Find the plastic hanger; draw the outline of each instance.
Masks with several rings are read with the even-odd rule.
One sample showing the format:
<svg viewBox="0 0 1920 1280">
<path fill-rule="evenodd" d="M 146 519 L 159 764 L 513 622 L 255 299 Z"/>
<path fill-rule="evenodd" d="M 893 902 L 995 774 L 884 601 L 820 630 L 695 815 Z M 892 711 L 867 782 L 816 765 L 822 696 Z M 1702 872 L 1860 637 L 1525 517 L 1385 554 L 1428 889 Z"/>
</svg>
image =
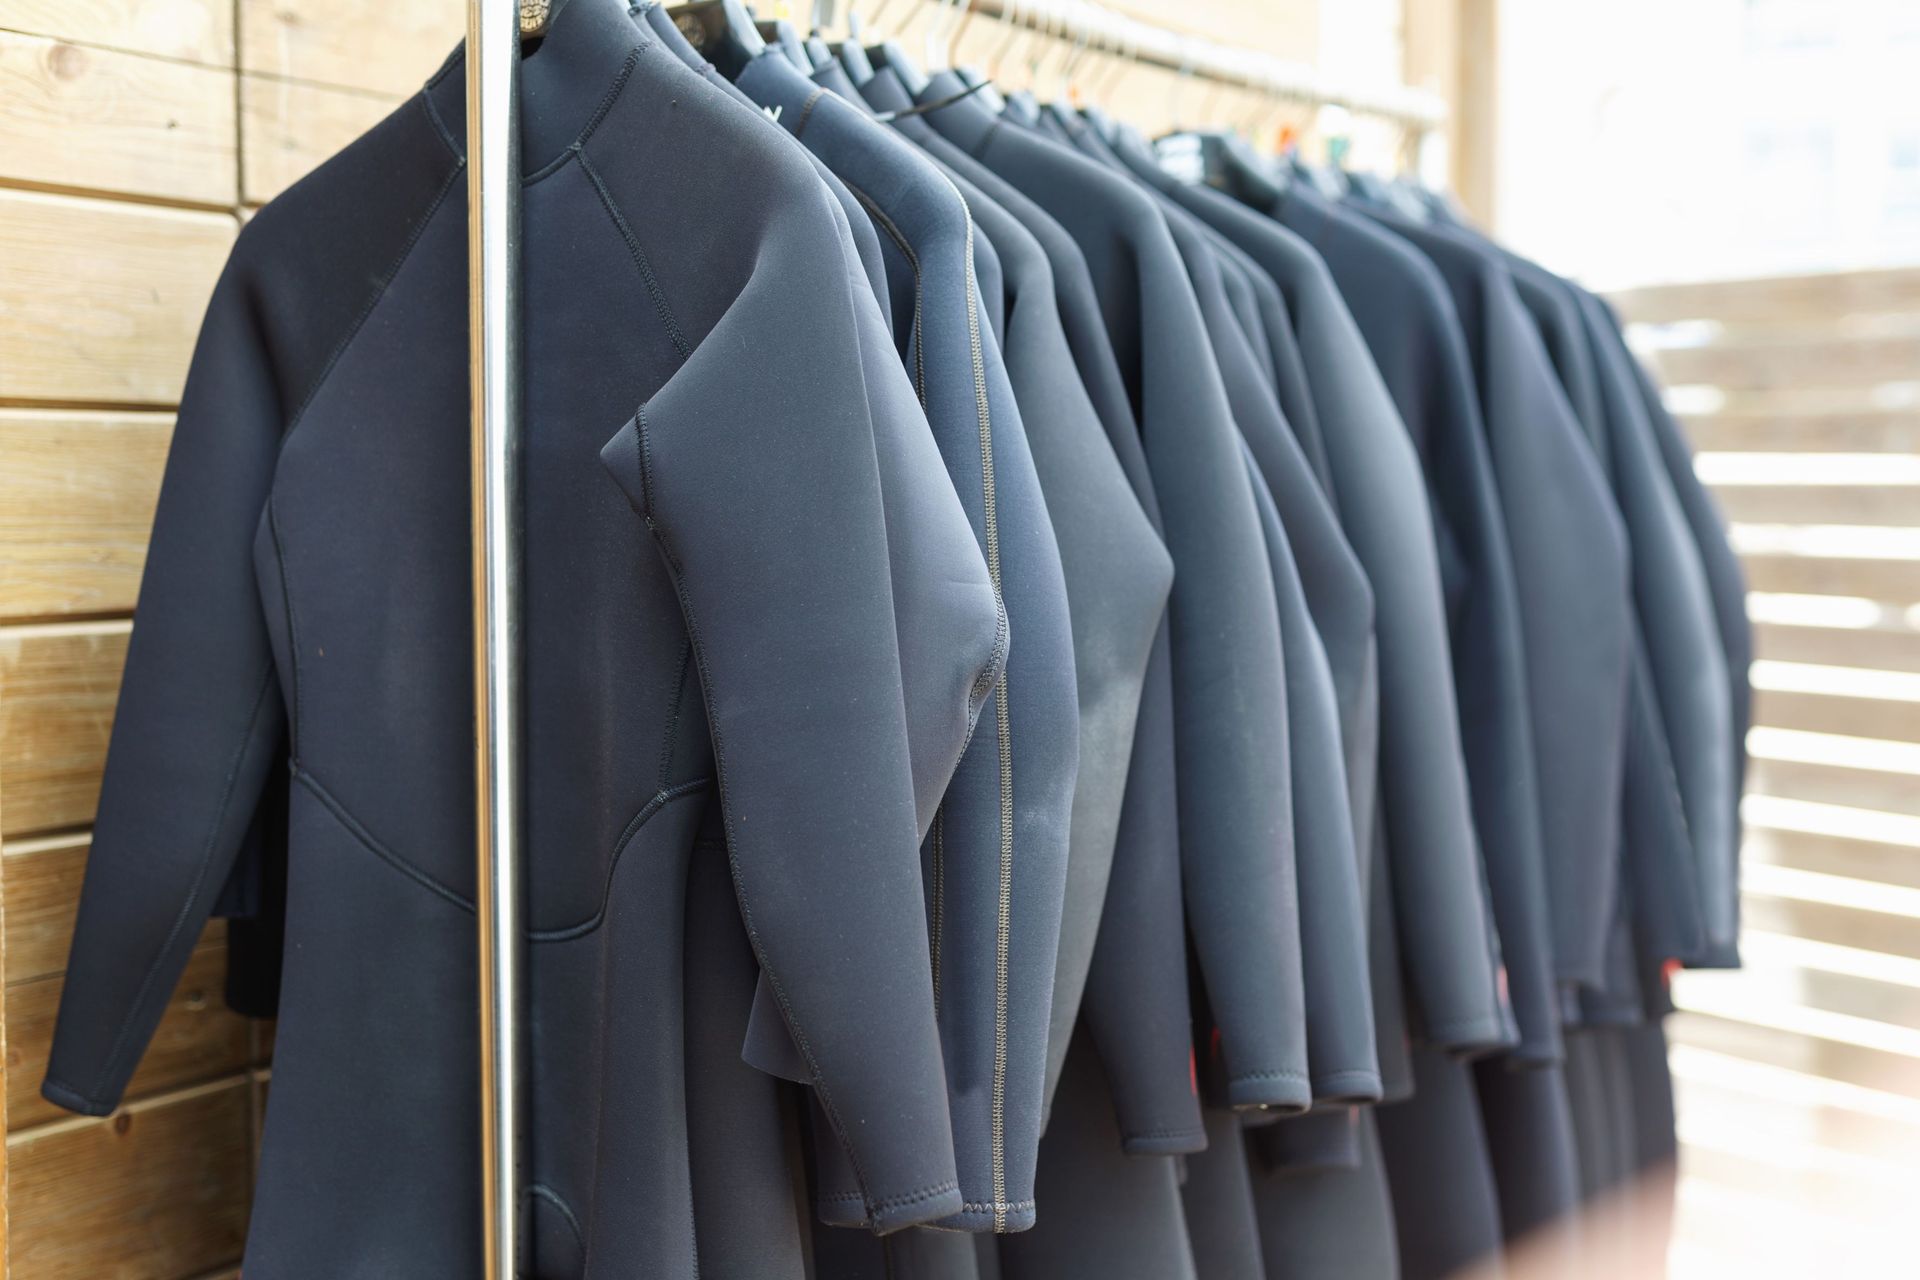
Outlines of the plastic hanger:
<svg viewBox="0 0 1920 1280">
<path fill-rule="evenodd" d="M 874 76 L 874 68 L 861 43 L 864 24 L 856 11 L 850 10 L 848 17 L 848 37 L 837 46 L 837 53 L 843 69 L 849 78 L 857 87 L 865 85 Z M 884 12 L 885 4 L 876 13 Z"/>
<path fill-rule="evenodd" d="M 779 49 L 801 71 L 810 73 L 813 69 L 813 64 L 802 45 L 796 30 L 791 23 L 782 18 L 769 21 L 755 22 L 756 31 L 769 44 Z"/>
<path fill-rule="evenodd" d="M 751 16 L 739 0 L 694 0 L 690 3 L 673 7 L 667 11 L 680 31 L 701 55 L 729 80 L 735 79 L 750 61 L 764 53 L 767 47 Z"/>
<path fill-rule="evenodd" d="M 916 97 L 925 91 L 929 83 L 928 77 L 916 66 L 896 40 L 885 40 L 865 48 L 872 66 L 891 69 L 899 78 L 909 93 Z"/>
</svg>

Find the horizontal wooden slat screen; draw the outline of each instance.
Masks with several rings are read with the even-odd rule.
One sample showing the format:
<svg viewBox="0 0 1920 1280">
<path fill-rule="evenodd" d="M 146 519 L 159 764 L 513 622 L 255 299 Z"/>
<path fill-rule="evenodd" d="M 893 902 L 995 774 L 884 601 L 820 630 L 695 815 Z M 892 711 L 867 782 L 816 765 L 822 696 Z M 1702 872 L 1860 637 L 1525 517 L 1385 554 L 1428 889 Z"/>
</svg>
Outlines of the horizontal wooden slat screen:
<svg viewBox="0 0 1920 1280">
<path fill-rule="evenodd" d="M 1889 270 L 1640 289 L 1614 298 L 1668 385 L 1696 451 L 1696 468 L 1718 498 L 1748 572 L 1756 645 L 1743 893 L 1745 970 L 1679 974 L 1672 1036 L 1684 1151 L 1678 1268 L 1697 1274 L 1801 1274 L 1797 1260 L 1841 1274 L 1881 1274 L 1866 1259 L 1888 1257 L 1906 1223 L 1920 1148 L 1920 532 L 1920 270 Z"/>
<path fill-rule="evenodd" d="M 272 1045 L 272 1025 L 250 1025 L 225 1008 L 225 928 L 216 922 L 192 958 L 120 1110 L 102 1119 L 73 1118 L 37 1097 L 62 983 L 109 730 L 175 408 L 205 303 L 244 218 L 387 113 L 431 75 L 463 35 L 464 0 L 5 0 L 0 17 L 0 903 L 4 903 L 5 1205 L 0 1227 L 10 1280 L 237 1280 Z"/>
</svg>

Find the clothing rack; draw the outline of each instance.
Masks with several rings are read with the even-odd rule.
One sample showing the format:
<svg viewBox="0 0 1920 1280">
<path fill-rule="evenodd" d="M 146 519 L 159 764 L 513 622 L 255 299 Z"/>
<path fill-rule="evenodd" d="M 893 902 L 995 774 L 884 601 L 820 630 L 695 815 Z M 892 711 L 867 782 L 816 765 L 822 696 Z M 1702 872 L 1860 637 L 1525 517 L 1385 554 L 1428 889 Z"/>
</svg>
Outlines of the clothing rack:
<svg viewBox="0 0 1920 1280">
<path fill-rule="evenodd" d="M 477 970 L 483 1262 L 484 1280 L 512 1280 L 519 1253 L 524 992 L 522 726 L 522 498 L 519 481 L 521 438 L 519 63 L 521 37 L 545 30 L 548 0 L 468 0 L 466 80 L 470 359 L 472 569 L 475 739 Z"/>
<path fill-rule="evenodd" d="M 985 16 L 1072 44 L 1080 53 L 1090 51 L 1275 98 L 1306 104 L 1342 107 L 1354 113 L 1396 122 L 1416 134 L 1436 129 L 1446 121 L 1446 105 L 1438 94 L 1404 85 L 1361 85 L 1329 77 L 1311 66 L 1245 48 L 1210 41 L 1149 23 L 1086 0 L 958 0 L 952 5 L 936 0 L 935 5 L 955 12 L 951 35 L 972 15 Z"/>
<path fill-rule="evenodd" d="M 545 30 L 551 0 L 468 0 L 466 100 L 469 256 L 473 646 L 475 761 L 477 979 L 484 1280 L 513 1280 L 521 1233 L 524 996 L 522 718 L 522 499 L 521 494 L 519 76 L 520 42 Z M 1331 81 L 1312 67 L 1170 31 L 1082 0 L 941 0 L 953 13 L 949 38 L 975 13 L 1074 44 L 1077 53 L 1094 52 L 1283 100 L 1333 106 L 1399 123 L 1416 137 L 1442 125 L 1446 107 L 1436 95 L 1404 86 L 1362 87 Z"/>
</svg>

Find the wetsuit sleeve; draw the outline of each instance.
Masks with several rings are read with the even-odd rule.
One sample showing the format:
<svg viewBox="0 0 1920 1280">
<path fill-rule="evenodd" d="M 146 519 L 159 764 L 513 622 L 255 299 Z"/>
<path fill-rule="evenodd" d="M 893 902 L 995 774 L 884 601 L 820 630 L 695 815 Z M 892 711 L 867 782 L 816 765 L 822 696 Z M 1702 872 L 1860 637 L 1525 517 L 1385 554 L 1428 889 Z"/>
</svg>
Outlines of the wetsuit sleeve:
<svg viewBox="0 0 1920 1280">
<path fill-rule="evenodd" d="M 217 285 L 196 346 L 165 469 L 122 684 L 43 1096 L 70 1110 L 101 1116 L 116 1107 L 199 937 L 246 836 L 275 757 L 281 754 L 285 718 L 254 568 L 255 538 L 271 539 L 271 520 L 263 517 L 280 439 L 281 410 L 271 367 L 255 321 L 245 267 L 235 261 Z"/>
<path fill-rule="evenodd" d="M 753 275 L 678 370 L 605 447 L 602 457 L 641 515 L 672 575 L 694 646 L 715 749 L 732 876 L 756 957 L 831 1127 L 853 1167 L 864 1217 L 879 1231 L 944 1217 L 961 1209 L 934 1008 L 909 744 L 880 476 L 863 387 L 854 303 L 823 190 L 798 190 L 757 248 Z"/>
</svg>

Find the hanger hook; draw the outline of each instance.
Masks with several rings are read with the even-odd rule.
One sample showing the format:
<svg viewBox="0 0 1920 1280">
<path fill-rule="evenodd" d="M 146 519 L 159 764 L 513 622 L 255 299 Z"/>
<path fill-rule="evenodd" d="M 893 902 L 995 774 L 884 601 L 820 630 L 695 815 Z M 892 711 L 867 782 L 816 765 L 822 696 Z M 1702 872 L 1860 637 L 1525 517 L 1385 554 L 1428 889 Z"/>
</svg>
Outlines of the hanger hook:
<svg viewBox="0 0 1920 1280">
<path fill-rule="evenodd" d="M 933 13 L 928 19 L 923 38 L 925 67 L 929 73 L 944 69 L 940 60 L 943 46 L 941 40 L 949 7 L 949 0 L 933 0 Z"/>
<path fill-rule="evenodd" d="M 1008 31 L 1004 39 L 989 56 L 987 64 L 987 75 L 990 80 L 1000 81 L 1003 64 L 1021 35 L 1019 16 L 1023 0 L 1006 0 L 999 17 L 1007 25 Z"/>
<path fill-rule="evenodd" d="M 1062 15 L 1062 36 L 1067 48 L 1056 73 L 1056 83 L 1051 99 L 1057 101 L 1065 99 L 1071 76 L 1083 56 L 1085 40 L 1080 15 L 1081 0 L 1067 0 Z"/>
<path fill-rule="evenodd" d="M 1180 90 L 1191 80 L 1193 73 L 1193 56 L 1189 37 L 1182 35 L 1177 38 L 1180 57 L 1179 71 L 1168 87 L 1168 111 L 1170 126 L 1177 130 L 1183 127 L 1180 109 Z"/>
<path fill-rule="evenodd" d="M 1023 87 L 1031 92 L 1037 88 L 1046 47 L 1042 40 L 1051 39 L 1054 17 L 1054 0 L 1034 0 L 1035 7 L 1033 13 L 1036 21 L 1033 25 L 1033 38 L 1029 46 L 1029 55 L 1027 61 L 1027 77 Z"/>
<path fill-rule="evenodd" d="M 1114 24 L 1115 34 L 1110 51 L 1113 55 L 1113 69 L 1103 83 L 1097 96 L 1103 102 L 1110 100 L 1115 90 L 1133 65 L 1137 64 L 1138 50 L 1137 35 L 1130 20 L 1116 15 Z"/>
</svg>

